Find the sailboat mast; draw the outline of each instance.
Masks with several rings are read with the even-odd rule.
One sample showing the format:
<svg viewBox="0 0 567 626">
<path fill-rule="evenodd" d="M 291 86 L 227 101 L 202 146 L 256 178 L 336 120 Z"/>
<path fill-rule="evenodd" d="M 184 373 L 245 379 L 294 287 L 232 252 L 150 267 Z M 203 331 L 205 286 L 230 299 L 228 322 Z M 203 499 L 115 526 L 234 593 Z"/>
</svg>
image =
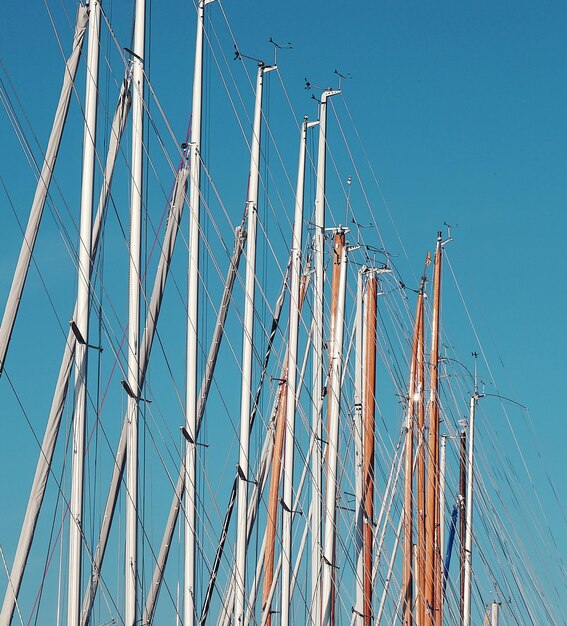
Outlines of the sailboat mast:
<svg viewBox="0 0 567 626">
<path fill-rule="evenodd" d="M 267 612 L 267 616 L 265 622 L 266 626 L 271 626 L 271 612 L 268 602 L 272 585 L 274 564 L 276 527 L 277 527 L 278 496 L 285 430 L 286 410 L 287 403 L 286 382 L 281 382 L 278 391 L 278 402 L 275 439 L 272 454 L 271 478 L 266 523 L 266 545 L 264 555 L 264 577 L 263 592 L 262 613 Z M 287 362 L 284 371 L 284 376 L 287 377 Z M 289 362 L 289 352 L 285 359 Z"/>
<path fill-rule="evenodd" d="M 330 344 L 330 359 L 328 393 L 329 397 L 329 423 L 327 437 L 327 472 L 325 507 L 325 530 L 323 551 L 322 590 L 322 626 L 334 626 L 334 587 L 336 515 L 338 444 L 342 365 L 342 355 L 346 285 L 346 259 L 345 232 L 341 229 L 334 236 L 332 309 L 335 308 L 333 331 Z"/>
<path fill-rule="evenodd" d="M 234 623 L 243 624 L 246 611 L 246 547 L 248 495 L 248 469 L 252 372 L 254 308 L 258 197 L 263 79 L 266 72 L 276 68 L 273 66 L 266 66 L 261 61 L 258 66 L 256 88 L 248 195 L 246 205 L 248 231 L 246 253 L 246 264 L 242 374 L 240 418 L 240 436 L 238 476 L 238 501 L 235 580 L 236 586 L 234 612 Z"/>
<path fill-rule="evenodd" d="M 363 405 L 363 322 L 364 315 L 363 310 L 363 294 L 365 267 L 359 270 L 357 277 L 357 288 L 355 326 L 355 387 L 354 426 L 355 460 L 355 551 L 357 560 L 356 579 L 356 603 L 353 616 L 353 623 L 357 626 L 362 626 L 364 618 L 364 598 L 363 594 L 364 582 L 363 549 L 364 517 L 363 482 L 363 421 L 362 417 Z"/>
<path fill-rule="evenodd" d="M 472 534 L 473 500 L 473 473 L 474 451 L 474 430 L 476 406 L 479 396 L 475 382 L 475 393 L 470 397 L 469 414 L 469 436 L 466 473 L 467 471 L 466 498 L 466 519 L 465 540 L 464 563 L 464 584 L 463 607 L 463 626 L 470 626 L 471 622 L 471 596 L 472 574 Z"/>
<path fill-rule="evenodd" d="M 69 626 L 75 626 L 79 623 L 80 605 L 83 522 L 83 494 L 88 360 L 89 314 L 92 235 L 92 220 L 94 189 L 95 157 L 99 54 L 100 4 L 97 0 L 89 4 L 89 23 L 84 124 L 81 200 L 77 303 L 76 318 L 71 323 L 75 333 L 75 381 L 70 508 L 68 598 L 67 609 Z"/>
<path fill-rule="evenodd" d="M 171 204 L 169 209 L 166 230 L 161 248 L 160 259 L 154 282 L 146 316 L 145 328 L 140 345 L 139 372 L 139 388 L 143 387 L 161 308 L 162 300 L 183 210 L 188 174 L 188 165 L 184 162 L 182 167 L 178 171 Z M 85 626 L 88 624 L 93 603 L 100 580 L 104 558 L 120 489 L 123 483 L 122 478 L 125 465 L 128 423 L 128 409 L 126 409 L 121 435 L 114 454 L 113 468 L 96 549 L 92 559 L 90 583 L 84 595 L 81 625 Z M 96 220 L 94 232 L 96 238 L 97 224 L 100 224 L 99 215 Z M 121 125 L 126 121 L 124 116 Z"/>
<path fill-rule="evenodd" d="M 430 383 L 428 457 L 427 481 L 426 540 L 426 577 L 425 584 L 426 622 L 427 626 L 441 626 L 441 608 L 439 604 L 438 586 L 441 581 L 440 562 L 439 535 L 438 523 L 439 517 L 439 434 L 438 379 L 439 330 L 440 308 L 440 291 L 442 248 L 441 243 L 441 234 L 439 231 L 435 257 L 434 284 L 434 296 L 432 320 L 432 342 L 430 358 Z"/>
<path fill-rule="evenodd" d="M 324 291 L 324 251 L 325 205 L 327 99 L 340 91 L 325 90 L 321 96 L 319 111 L 319 130 L 317 172 L 317 180 L 315 204 L 315 230 L 313 242 L 314 281 L 313 292 L 313 349 L 312 382 L 312 427 L 314 438 L 311 461 L 312 473 L 312 504 L 311 577 L 311 623 L 317 626 L 321 625 L 321 601 L 320 597 L 321 557 L 322 465 L 322 420 L 323 354 L 323 313 Z"/>
<path fill-rule="evenodd" d="M 273 595 L 273 584 L 276 530 L 277 524 L 278 496 L 282 463 L 284 455 L 284 441 L 287 436 L 286 429 L 288 394 L 287 390 L 288 386 L 289 370 L 290 347 L 286 352 L 282 369 L 282 382 L 278 388 L 276 420 L 276 430 L 272 453 L 272 462 L 265 537 L 263 598 L 262 605 L 263 621 L 267 626 L 271 625 L 271 599 Z M 307 289 L 306 276 L 301 281 L 299 295 L 298 309 L 300 314 Z M 284 536 L 282 536 L 282 554 L 284 550 Z M 288 509 L 293 512 L 290 504 Z M 290 309 L 294 306 L 291 302 Z M 282 588 L 284 583 L 282 578 Z"/>
<path fill-rule="evenodd" d="M 413 491 L 414 426 L 416 403 L 416 372 L 418 365 L 419 336 L 422 314 L 424 281 L 422 281 L 417 300 L 410 369 L 410 376 L 406 423 L 405 428 L 406 433 L 404 483 L 404 506 L 403 517 L 404 539 L 404 550 L 402 580 L 402 626 L 412 626 L 413 621 Z"/>
<path fill-rule="evenodd" d="M 185 517 L 184 534 L 185 538 L 183 612 L 185 626 L 193 626 L 195 619 L 195 544 L 196 522 L 196 450 L 197 428 L 197 372 L 198 338 L 199 266 L 200 216 L 200 195 L 202 104 L 203 47 L 204 17 L 206 0 L 199 0 L 197 8 L 197 18 L 191 124 L 189 201 L 189 257 L 188 280 L 187 315 L 186 380 L 186 427 L 189 437 L 186 442 L 185 459 L 186 478 L 185 483 Z"/>
<path fill-rule="evenodd" d="M 490 617 L 491 619 L 490 626 L 498 626 L 499 616 L 499 603 L 494 601 L 491 605 L 490 610 Z"/>
<path fill-rule="evenodd" d="M 335 336 L 335 330 L 337 315 L 339 292 L 339 287 L 341 272 L 341 258 L 342 250 L 345 245 L 345 236 L 343 231 L 339 230 L 334 236 L 332 270 L 332 276 L 331 281 L 332 285 L 330 309 L 329 340 L 328 345 L 329 363 L 327 380 L 326 385 L 328 405 L 327 412 L 327 441 L 331 430 L 332 408 L 333 402 L 331 393 L 329 393 L 333 388 L 333 377 L 334 373 L 333 360 Z M 335 611 L 335 572 L 332 570 L 331 598 L 330 623 L 334 625 Z M 329 460 L 329 447 L 328 444 L 326 449 L 327 469 L 327 478 L 328 480 Z"/>
<path fill-rule="evenodd" d="M 439 520 L 438 525 L 439 529 L 438 533 L 439 539 L 438 541 L 440 554 L 441 578 L 443 580 L 444 568 L 444 561 L 443 561 L 445 541 L 445 504 L 446 482 L 446 464 L 447 442 L 448 435 L 444 434 L 440 436 L 440 449 L 439 472 Z M 443 603 L 443 596 L 439 602 Z"/>
<path fill-rule="evenodd" d="M 419 323 L 417 370 L 418 418 L 418 447 L 417 470 L 417 506 L 418 510 L 417 517 L 417 591 L 416 595 L 417 603 L 417 626 L 425 626 L 425 581 L 426 577 L 425 544 L 425 455 L 426 446 L 425 439 L 425 415 L 424 392 L 425 367 L 424 352 L 424 306 L 420 308 Z M 422 283 L 425 285 L 425 274 Z"/>
<path fill-rule="evenodd" d="M 293 464 L 294 460 L 297 375 L 298 341 L 300 308 L 302 303 L 300 291 L 301 257 L 303 230 L 303 217 L 304 191 L 308 120 L 305 117 L 301 130 L 301 134 L 292 245 L 291 251 L 290 286 L 290 311 L 288 353 L 287 385 L 284 391 L 287 393 L 284 472 L 282 538 L 282 583 L 281 606 L 281 626 L 288 626 L 290 622 L 291 582 L 292 565 L 291 552 L 293 504 Z"/>
<path fill-rule="evenodd" d="M 466 505 L 465 501 L 466 497 L 466 430 L 462 429 L 460 436 L 460 466 L 459 489 L 459 498 L 460 530 L 459 530 L 460 544 L 460 623 L 463 624 L 464 616 L 464 599 L 465 579 L 464 575 L 465 557 L 466 512 Z"/>
<path fill-rule="evenodd" d="M 129 297 L 128 338 L 128 376 L 127 421 L 128 425 L 126 463 L 127 470 L 126 483 L 126 509 L 125 590 L 125 626 L 134 626 L 137 621 L 137 544 L 138 440 L 138 420 L 140 391 L 139 356 L 140 295 L 141 219 L 142 215 L 143 145 L 144 72 L 143 63 L 145 51 L 145 0 L 136 0 L 133 57 L 132 147 L 131 183 Z"/>
<path fill-rule="evenodd" d="M 370 626 L 372 622 L 372 567 L 373 545 L 374 495 L 374 446 L 375 436 L 376 358 L 377 336 L 377 279 L 375 270 L 370 270 L 367 281 L 365 327 L 366 325 L 365 353 L 363 421 L 363 497 L 364 505 L 363 538 L 363 604 L 364 626 Z"/>
</svg>

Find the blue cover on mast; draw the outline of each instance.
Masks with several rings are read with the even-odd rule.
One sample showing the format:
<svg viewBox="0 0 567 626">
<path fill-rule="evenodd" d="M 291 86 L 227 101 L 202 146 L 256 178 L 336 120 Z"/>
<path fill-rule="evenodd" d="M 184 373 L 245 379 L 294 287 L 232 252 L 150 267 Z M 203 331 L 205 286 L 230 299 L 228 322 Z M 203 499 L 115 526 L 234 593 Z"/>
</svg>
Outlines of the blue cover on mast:
<svg viewBox="0 0 567 626">
<path fill-rule="evenodd" d="M 450 564 L 453 545 L 454 541 L 458 511 L 456 505 L 454 505 L 452 512 L 449 532 L 443 572 L 443 597 L 445 593 L 447 581 Z"/>
</svg>

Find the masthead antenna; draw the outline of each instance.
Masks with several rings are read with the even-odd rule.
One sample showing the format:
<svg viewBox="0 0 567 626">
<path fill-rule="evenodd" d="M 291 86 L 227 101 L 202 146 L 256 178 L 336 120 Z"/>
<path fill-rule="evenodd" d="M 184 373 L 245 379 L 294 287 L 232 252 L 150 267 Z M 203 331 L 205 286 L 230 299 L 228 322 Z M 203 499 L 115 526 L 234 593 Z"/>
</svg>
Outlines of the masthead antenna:
<svg viewBox="0 0 567 626">
<path fill-rule="evenodd" d="M 347 188 L 346 206 L 346 210 L 345 223 L 348 223 L 349 219 L 350 209 L 350 199 L 351 193 L 352 177 L 348 176 L 346 180 Z"/>
<path fill-rule="evenodd" d="M 347 80 L 351 80 L 353 76 L 349 73 L 344 74 L 340 73 L 336 68 L 334 72 L 339 78 L 338 87 L 339 91 L 341 88 L 341 84 L 343 79 Z"/>
<path fill-rule="evenodd" d="M 443 246 L 447 242 L 452 241 L 451 230 L 451 228 L 457 228 L 460 226 L 457 224 L 452 225 L 444 221 L 444 226 L 448 227 L 447 228 L 447 236 L 448 236 L 447 240 L 442 243 Z"/>
<path fill-rule="evenodd" d="M 269 41 L 274 47 L 274 65 L 277 65 L 277 51 L 280 50 L 286 50 L 293 49 L 293 46 L 291 42 L 287 42 L 286 44 L 279 44 L 273 40 L 273 39 L 270 35 Z"/>
<path fill-rule="evenodd" d="M 478 396 L 478 389 L 477 368 L 477 364 L 478 354 L 475 350 L 475 352 L 471 352 L 474 360 L 474 391 L 475 397 Z"/>
</svg>

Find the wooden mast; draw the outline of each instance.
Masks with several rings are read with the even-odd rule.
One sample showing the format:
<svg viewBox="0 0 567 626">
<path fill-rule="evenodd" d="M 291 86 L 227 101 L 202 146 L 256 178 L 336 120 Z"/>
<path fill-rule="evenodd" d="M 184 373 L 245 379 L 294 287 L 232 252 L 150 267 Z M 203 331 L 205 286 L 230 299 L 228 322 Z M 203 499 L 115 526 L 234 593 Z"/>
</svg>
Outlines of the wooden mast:
<svg viewBox="0 0 567 626">
<path fill-rule="evenodd" d="M 438 364 L 439 342 L 440 294 L 442 244 L 441 232 L 439 232 L 436 247 L 434 277 L 434 293 L 432 323 L 432 339 L 430 359 L 430 385 L 428 454 L 426 516 L 425 522 L 426 530 L 426 571 L 425 582 L 426 626 L 441 626 L 442 622 L 439 588 L 442 582 L 440 572 L 440 552 L 438 543 L 439 497 L 439 418 L 438 395 Z"/>
<path fill-rule="evenodd" d="M 403 514 L 404 540 L 404 550 L 402 580 L 402 626 L 413 626 L 413 620 L 413 489 L 414 426 L 416 402 L 419 398 L 416 394 L 416 373 L 418 361 L 419 338 L 422 316 L 424 279 L 422 279 L 417 301 L 412 348 L 408 402 L 407 407 L 405 456 L 404 505 Z"/>
<path fill-rule="evenodd" d="M 374 488 L 374 451 L 375 429 L 375 394 L 377 327 L 377 280 L 375 272 L 371 272 L 367 281 L 366 310 L 366 339 L 363 418 L 363 492 L 364 512 L 363 535 L 363 604 L 364 626 L 370 626 L 372 622 L 372 555 L 374 504 L 373 500 Z"/>
<path fill-rule="evenodd" d="M 273 578 L 276 527 L 277 523 L 278 497 L 285 427 L 285 420 L 287 405 L 286 383 L 284 379 L 279 385 L 278 394 L 277 422 L 274 446 L 272 456 L 272 464 L 270 484 L 270 490 L 266 523 L 266 546 L 264 560 L 264 575 L 262 609 L 264 613 L 266 602 L 269 596 Z M 269 612 L 265 622 L 266 626 L 271 626 L 271 612 Z M 284 366 L 284 378 L 287 378 L 287 354 Z"/>
</svg>

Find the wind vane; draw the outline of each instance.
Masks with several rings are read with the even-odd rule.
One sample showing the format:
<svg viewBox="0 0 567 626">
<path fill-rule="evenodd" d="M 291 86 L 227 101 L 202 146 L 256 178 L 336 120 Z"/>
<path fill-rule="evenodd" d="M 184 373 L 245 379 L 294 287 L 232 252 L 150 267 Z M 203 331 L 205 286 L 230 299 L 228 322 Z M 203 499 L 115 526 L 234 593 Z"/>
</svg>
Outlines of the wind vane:
<svg viewBox="0 0 567 626">
<path fill-rule="evenodd" d="M 247 59 L 255 61 L 260 65 L 264 65 L 264 61 L 255 57 L 243 54 L 238 48 L 236 44 L 234 44 L 234 49 L 235 51 L 233 60 L 240 60 Z"/>
</svg>

